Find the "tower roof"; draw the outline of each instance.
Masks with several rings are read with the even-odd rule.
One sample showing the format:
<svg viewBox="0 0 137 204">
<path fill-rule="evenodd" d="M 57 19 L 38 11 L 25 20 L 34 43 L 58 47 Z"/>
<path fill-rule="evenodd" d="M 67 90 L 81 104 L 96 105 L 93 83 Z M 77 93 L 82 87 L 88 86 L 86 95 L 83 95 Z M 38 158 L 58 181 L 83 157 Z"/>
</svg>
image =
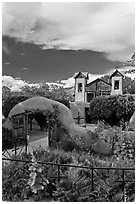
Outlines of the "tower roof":
<svg viewBox="0 0 137 204">
<path fill-rule="evenodd" d="M 80 78 L 78 77 L 89 79 L 88 74 L 88 72 L 79 72 L 75 74 L 74 77 L 75 78 Z"/>
<path fill-rule="evenodd" d="M 124 76 L 121 72 L 116 69 L 114 73 L 111 75 L 110 74 L 110 79 L 115 76 L 120 76 L 124 77 Z"/>
</svg>

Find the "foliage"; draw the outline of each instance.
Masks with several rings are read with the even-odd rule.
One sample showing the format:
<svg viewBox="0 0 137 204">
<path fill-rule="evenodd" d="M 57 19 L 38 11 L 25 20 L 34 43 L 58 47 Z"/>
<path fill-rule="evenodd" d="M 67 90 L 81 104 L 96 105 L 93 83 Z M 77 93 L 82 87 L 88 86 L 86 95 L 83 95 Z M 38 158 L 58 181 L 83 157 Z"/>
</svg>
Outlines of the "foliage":
<svg viewBox="0 0 137 204">
<path fill-rule="evenodd" d="M 74 151 L 70 152 L 65 152 L 61 150 L 46 150 L 38 149 L 34 150 L 33 154 L 26 154 L 24 153 L 16 159 L 29 160 L 34 163 L 28 163 L 10 162 L 7 164 L 3 163 L 3 201 L 53 201 L 76 202 L 86 202 L 115 201 L 113 202 L 121 201 L 123 196 L 121 183 L 115 181 L 122 179 L 120 171 L 116 170 L 94 170 L 94 182 L 92 187 L 92 171 L 88 169 L 79 168 L 71 167 L 64 166 L 60 167 L 60 175 L 66 177 L 59 180 L 59 181 L 55 178 L 58 174 L 58 170 L 57 166 L 52 165 L 48 166 L 40 163 L 37 161 L 46 162 L 52 162 L 56 163 L 76 165 L 80 166 L 97 167 L 112 167 L 113 165 L 116 167 L 120 167 L 120 163 L 117 163 L 115 156 L 107 157 L 102 157 L 88 153 L 78 152 Z M 134 195 L 134 184 L 127 183 L 125 187 L 127 194 L 127 199 L 129 199 L 128 194 L 131 190 Z M 125 175 L 125 179 L 130 180 L 134 179 L 135 173 L 129 170 Z M 125 162 L 126 166 L 128 164 Z"/>
<path fill-rule="evenodd" d="M 62 87 L 58 87 L 57 85 L 53 85 L 53 84 L 49 86 L 49 85 L 43 82 L 44 83 L 39 84 L 38 88 L 37 86 L 31 86 L 33 87 L 27 86 L 23 87 L 21 91 L 24 94 L 30 97 L 39 96 L 40 96 L 52 99 L 53 100 L 68 100 L 72 101 L 73 100 L 73 96 L 69 93 Z"/>
<path fill-rule="evenodd" d="M 46 175 L 44 175 L 43 170 L 44 169 L 41 165 L 40 166 L 37 162 L 35 157 L 32 152 L 32 157 L 31 161 L 34 163 L 30 164 L 29 170 L 30 174 L 29 172 L 29 177 L 28 184 L 30 188 L 32 193 L 33 193 L 36 200 L 39 201 L 42 199 L 46 198 L 46 197 L 50 198 L 52 196 L 53 192 L 56 188 L 54 184 L 55 183 L 50 182 L 46 177 Z"/>
<path fill-rule="evenodd" d="M 95 119 L 107 122 L 109 125 L 113 126 L 115 125 L 120 126 L 120 125 L 123 121 L 124 123 L 129 121 L 129 120 L 133 114 L 135 109 L 135 105 L 134 98 L 132 95 L 116 95 L 112 96 L 107 96 L 109 97 L 101 96 L 96 98 L 91 101 L 90 106 L 90 114 L 91 120 L 93 120 Z"/>
<path fill-rule="evenodd" d="M 14 145 L 13 136 L 12 131 L 7 129 L 3 127 L 2 128 L 2 150 L 9 149 L 13 147 Z"/>
<path fill-rule="evenodd" d="M 49 90 L 49 86 L 45 83 L 40 86 L 41 87 L 35 86 L 31 86 L 25 85 L 27 86 L 22 87 L 21 91 L 23 94 L 28 96 L 29 97 L 40 96 L 44 97 L 48 97 Z"/>
<path fill-rule="evenodd" d="M 133 80 L 129 77 L 124 77 L 122 86 L 123 92 L 123 94 L 130 93 L 131 94 L 135 94 L 135 80 Z"/>
<path fill-rule="evenodd" d="M 31 87 L 27 86 L 23 87 L 21 92 L 17 94 L 14 94 L 8 89 L 9 88 L 4 86 L 2 92 L 3 90 L 2 103 L 2 112 L 5 118 L 9 116 L 8 115 L 11 109 L 17 104 L 29 98 L 36 96 L 40 96 L 52 99 L 64 104 L 65 105 L 69 108 L 70 108 L 69 100 L 71 100 L 71 95 L 66 92 L 65 89 L 61 88 L 59 88 L 53 85 L 51 89 L 48 88 L 50 87 L 46 84 L 43 84 L 39 87 L 33 86 Z"/>
<path fill-rule="evenodd" d="M 15 105 L 29 98 L 26 96 L 21 95 L 19 96 L 15 96 L 7 97 L 4 101 L 2 105 L 2 112 L 5 118 L 7 118 L 10 111 Z"/>
<path fill-rule="evenodd" d="M 125 130 L 126 131 L 122 131 L 121 127 L 117 127 L 117 126 L 112 127 L 108 126 L 104 127 L 103 123 L 100 123 L 98 128 L 96 131 L 100 138 L 111 145 L 113 150 L 113 162 L 112 166 L 115 167 L 133 167 L 134 169 L 135 161 L 135 132 L 132 131 L 132 132 Z M 127 128 L 128 130 L 128 127 Z"/>
<path fill-rule="evenodd" d="M 56 100 L 59 102 L 63 104 L 69 108 L 70 110 L 70 106 L 69 101 L 64 99 L 59 99 L 61 100 Z"/>
<path fill-rule="evenodd" d="M 3 103 L 5 99 L 9 96 L 10 96 L 10 90 L 7 86 L 3 86 L 2 89 L 2 101 Z"/>
<path fill-rule="evenodd" d="M 27 170 L 29 165 L 28 164 L 13 162 L 6 162 L 2 164 L 4 165 L 3 166 L 2 171 L 3 171 L 2 176 L 2 190 L 3 194 L 2 197 L 3 201 L 10 201 L 14 202 L 21 201 L 25 200 L 25 199 L 28 193 L 29 195 L 29 190 L 27 186 L 27 182 L 29 178 L 29 176 Z"/>
</svg>

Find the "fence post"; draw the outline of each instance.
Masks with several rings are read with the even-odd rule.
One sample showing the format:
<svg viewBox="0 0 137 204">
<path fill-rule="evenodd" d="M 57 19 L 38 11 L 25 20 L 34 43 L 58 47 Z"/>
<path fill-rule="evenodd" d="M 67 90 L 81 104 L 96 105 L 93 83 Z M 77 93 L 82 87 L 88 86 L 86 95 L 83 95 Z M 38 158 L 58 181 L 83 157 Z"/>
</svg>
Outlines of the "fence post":
<svg viewBox="0 0 137 204">
<path fill-rule="evenodd" d="M 58 164 L 58 183 L 60 180 L 60 166 Z"/>
<path fill-rule="evenodd" d="M 92 191 L 94 191 L 94 182 L 93 184 L 94 180 L 94 168 L 92 166 Z"/>
<path fill-rule="evenodd" d="M 17 154 L 17 148 L 16 139 L 14 140 L 15 142 L 15 157 Z"/>
<path fill-rule="evenodd" d="M 28 143 L 27 139 L 28 131 L 28 114 L 26 113 L 24 114 L 25 120 L 25 135 L 24 133 L 25 139 L 24 137 L 25 141 L 25 150 L 27 154 L 27 149 Z"/>
<path fill-rule="evenodd" d="M 124 174 L 124 169 L 122 169 L 122 181 L 123 193 L 123 202 L 125 202 L 125 187 Z"/>
<path fill-rule="evenodd" d="M 48 147 L 51 147 L 51 134 L 50 123 L 50 119 L 48 114 L 47 118 L 48 128 Z"/>
</svg>

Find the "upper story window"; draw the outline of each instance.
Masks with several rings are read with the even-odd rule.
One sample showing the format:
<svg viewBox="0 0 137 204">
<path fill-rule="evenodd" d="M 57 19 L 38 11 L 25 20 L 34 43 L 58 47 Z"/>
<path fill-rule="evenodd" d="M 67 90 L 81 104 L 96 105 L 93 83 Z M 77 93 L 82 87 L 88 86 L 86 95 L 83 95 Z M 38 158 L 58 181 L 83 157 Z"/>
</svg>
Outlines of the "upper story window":
<svg viewBox="0 0 137 204">
<path fill-rule="evenodd" d="M 78 83 L 78 92 L 82 92 L 82 83 Z"/>
<path fill-rule="evenodd" d="M 114 85 L 114 89 L 117 89 L 115 90 L 119 89 L 119 80 L 115 80 Z"/>
</svg>

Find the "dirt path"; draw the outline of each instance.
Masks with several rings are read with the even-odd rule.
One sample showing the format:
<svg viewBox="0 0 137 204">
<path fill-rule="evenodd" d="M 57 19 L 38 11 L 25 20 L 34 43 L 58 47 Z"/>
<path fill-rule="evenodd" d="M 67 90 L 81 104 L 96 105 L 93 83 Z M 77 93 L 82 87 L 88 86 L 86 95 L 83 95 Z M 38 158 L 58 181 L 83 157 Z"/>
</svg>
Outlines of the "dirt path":
<svg viewBox="0 0 137 204">
<path fill-rule="evenodd" d="M 40 147 L 44 149 L 48 148 L 48 133 L 44 131 L 45 132 L 37 131 L 33 131 L 30 135 L 30 137 L 28 141 L 29 145 L 28 146 L 28 152 L 32 152 L 34 150 L 32 149 L 38 148 Z"/>
<path fill-rule="evenodd" d="M 43 149 L 47 149 L 48 147 L 48 133 L 45 131 L 40 131 L 39 128 L 35 128 L 30 134 L 28 142 L 28 150 L 27 148 L 28 153 L 34 152 L 32 151 L 35 149 L 41 148 Z M 97 125 L 91 124 L 86 124 L 86 128 L 87 128 L 92 131 L 94 132 L 97 127 Z M 4 157 L 9 157 L 8 153 L 11 154 L 9 155 L 13 155 L 14 153 L 14 148 L 7 151 L 9 152 L 7 153 L 3 154 L 6 156 Z M 21 152 L 25 151 L 25 147 L 23 147 L 23 149 L 21 145 L 17 151 L 18 152 L 17 155 L 21 150 Z M 22 150 L 20 149 L 22 148 Z"/>
<path fill-rule="evenodd" d="M 35 130 L 31 132 L 28 142 L 27 152 L 29 153 L 33 152 L 34 149 L 37 149 L 41 147 L 43 149 L 47 149 L 48 147 L 48 134 L 46 133 L 48 132 Z M 5 152 L 3 156 L 3 158 L 10 158 L 13 154 L 14 156 L 15 151 L 14 153 L 14 148 L 10 149 L 9 148 L 8 152 Z M 17 155 L 20 153 L 18 152 L 21 152 L 25 151 L 25 147 L 20 146 L 19 148 L 18 146 Z"/>
</svg>

